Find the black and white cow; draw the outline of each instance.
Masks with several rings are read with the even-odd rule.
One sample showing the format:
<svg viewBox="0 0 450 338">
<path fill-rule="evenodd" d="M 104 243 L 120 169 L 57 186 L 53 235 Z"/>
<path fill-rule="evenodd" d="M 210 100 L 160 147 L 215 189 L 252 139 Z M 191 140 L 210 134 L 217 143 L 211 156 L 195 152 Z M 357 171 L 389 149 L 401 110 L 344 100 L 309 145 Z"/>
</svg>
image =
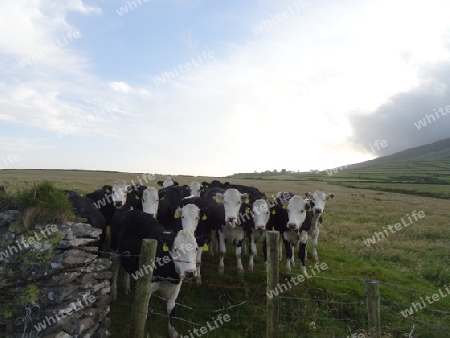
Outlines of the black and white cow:
<svg viewBox="0 0 450 338">
<path fill-rule="evenodd" d="M 74 209 L 75 214 L 80 217 L 86 219 L 87 223 L 88 223 L 94 227 L 102 230 L 99 241 L 95 243 L 99 251 L 102 251 L 106 234 L 106 228 L 107 224 L 105 218 L 101 213 L 96 207 L 91 199 L 73 191 L 67 191 L 66 193 L 68 198 Z"/>
<path fill-rule="evenodd" d="M 198 247 L 197 256 L 197 272 L 196 281 L 197 285 L 201 285 L 201 260 L 203 252 L 211 250 L 210 246 L 212 241 L 211 233 L 213 230 L 213 225 L 211 219 L 211 215 L 205 200 L 201 198 L 197 197 L 191 197 L 183 199 L 183 210 L 189 205 L 195 205 L 199 209 L 198 224 L 197 224 L 194 232 Z M 179 208 L 176 213 L 177 217 L 181 217 L 182 222 L 184 221 L 183 216 L 180 212 L 181 209 Z M 182 228 L 185 229 L 187 225 L 182 224 Z M 192 215 L 190 219 L 193 219 Z M 193 211 L 190 212 L 193 214 Z"/>
<path fill-rule="evenodd" d="M 250 252 L 249 265 L 248 269 L 252 272 L 254 265 L 254 258 L 257 254 L 257 243 L 263 243 L 263 247 L 264 261 L 266 269 L 268 268 L 267 261 L 267 251 L 266 234 L 266 230 L 272 230 L 267 228 L 270 218 L 270 210 L 271 212 L 270 204 L 266 198 L 260 198 L 253 202 L 252 206 L 252 210 L 253 228 L 249 231 L 248 235 L 250 239 Z"/>
<path fill-rule="evenodd" d="M 168 329 L 168 337 L 179 337 L 174 327 L 175 307 L 175 302 L 179 294 L 183 280 L 196 277 L 196 255 L 198 248 L 192 228 L 195 228 L 195 221 L 186 216 L 186 229 L 182 229 L 176 234 L 163 226 L 154 218 L 143 212 L 124 206 L 115 214 L 123 214 L 122 223 L 119 228 L 119 239 L 118 250 L 121 256 L 121 261 L 126 273 L 135 274 L 139 267 L 139 256 L 141 252 L 142 240 L 147 237 L 158 241 L 151 285 L 151 293 L 159 291 L 167 301 Z M 199 215 L 199 209 L 191 204 L 188 208 L 183 208 L 182 215 Z"/>
<path fill-rule="evenodd" d="M 189 197 L 190 193 L 189 189 L 185 186 L 178 186 L 172 185 L 158 190 L 159 199 L 158 214 L 157 218 L 160 223 L 174 231 L 180 230 L 180 224 L 176 221 L 175 217 L 175 210 L 178 208 L 183 206 L 183 198 Z"/>
<path fill-rule="evenodd" d="M 112 197 L 112 185 L 104 185 L 103 187 L 98 189 L 91 193 L 86 194 L 86 197 L 90 198 L 93 201 L 94 205 L 104 217 L 106 221 L 108 227 L 111 223 L 114 213 L 116 209 L 113 202 Z"/>
<path fill-rule="evenodd" d="M 241 258 L 242 250 L 242 245 L 245 237 L 246 229 L 245 225 L 249 223 L 241 215 L 250 213 L 249 195 L 246 193 L 241 193 L 235 188 L 224 190 L 220 188 L 214 188 L 207 191 L 204 197 L 206 201 L 212 217 L 212 221 L 216 230 L 219 243 L 220 258 L 219 265 L 219 273 L 223 273 L 224 269 L 224 259 L 226 252 L 225 239 L 235 244 L 235 252 L 237 260 L 237 269 L 240 274 L 244 271 Z"/>
<path fill-rule="evenodd" d="M 283 194 L 285 198 L 279 198 L 280 194 L 278 194 L 277 203 L 271 207 L 271 214 L 270 223 L 274 230 L 278 230 L 285 246 L 286 254 L 286 271 L 291 272 L 291 265 L 295 266 L 294 255 L 294 249 L 300 242 L 299 254 L 299 258 L 301 262 L 301 272 L 306 276 L 306 271 L 305 262 L 306 254 L 307 232 L 311 229 L 312 211 L 311 207 L 313 206 L 312 201 L 306 200 L 299 196 L 287 192 Z"/>
<path fill-rule="evenodd" d="M 331 193 L 326 193 L 321 190 L 317 190 L 313 193 L 307 192 L 306 197 L 310 199 L 314 203 L 312 224 L 310 229 L 309 234 L 312 238 L 312 244 L 313 248 L 312 252 L 314 261 L 318 261 L 317 247 L 318 239 L 319 234 L 322 223 L 322 217 L 326 202 L 335 196 Z"/>
</svg>

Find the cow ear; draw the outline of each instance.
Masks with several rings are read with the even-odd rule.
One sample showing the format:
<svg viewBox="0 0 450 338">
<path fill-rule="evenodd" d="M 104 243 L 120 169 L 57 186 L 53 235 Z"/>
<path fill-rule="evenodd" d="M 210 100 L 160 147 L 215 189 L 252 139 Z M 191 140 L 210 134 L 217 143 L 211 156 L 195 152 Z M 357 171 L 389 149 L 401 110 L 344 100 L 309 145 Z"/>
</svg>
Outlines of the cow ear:
<svg viewBox="0 0 450 338">
<path fill-rule="evenodd" d="M 312 199 L 312 194 L 310 192 L 306 192 L 308 193 L 305 193 L 306 197 L 310 199 Z"/>
<path fill-rule="evenodd" d="M 247 193 L 243 193 L 241 196 L 242 203 L 243 202 L 248 204 L 250 203 L 249 198 L 249 194 Z"/>
<path fill-rule="evenodd" d="M 335 196 L 331 193 L 329 194 L 327 194 L 326 199 L 327 200 L 328 200 L 334 197 Z"/>
<path fill-rule="evenodd" d="M 174 181 L 173 180 L 173 185 L 176 186 L 180 185 L 179 184 L 178 182 Z"/>
<path fill-rule="evenodd" d="M 159 195 L 159 200 L 161 201 L 165 199 L 166 197 L 166 193 L 165 192 L 161 192 L 157 195 Z"/>
<path fill-rule="evenodd" d="M 217 202 L 216 203 L 220 204 L 223 203 L 224 195 L 221 193 L 216 193 L 213 195 L 213 199 Z"/>
<path fill-rule="evenodd" d="M 175 211 L 174 214 L 174 218 L 180 218 L 181 216 L 182 210 L 179 206 Z"/>
</svg>

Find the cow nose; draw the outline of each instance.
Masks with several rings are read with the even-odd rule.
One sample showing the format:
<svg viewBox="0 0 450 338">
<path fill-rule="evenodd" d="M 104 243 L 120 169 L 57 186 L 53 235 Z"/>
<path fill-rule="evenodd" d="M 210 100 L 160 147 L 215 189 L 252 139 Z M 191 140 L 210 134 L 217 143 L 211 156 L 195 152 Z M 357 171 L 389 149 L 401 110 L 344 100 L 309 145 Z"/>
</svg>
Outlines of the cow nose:
<svg viewBox="0 0 450 338">
<path fill-rule="evenodd" d="M 237 219 L 234 217 L 228 217 L 228 222 L 232 222 L 231 223 L 235 221 Z"/>
<path fill-rule="evenodd" d="M 115 201 L 115 206 L 121 207 L 122 205 L 122 201 Z"/>
<path fill-rule="evenodd" d="M 188 278 L 192 278 L 196 276 L 196 271 L 195 269 L 193 270 L 186 270 L 185 273 L 185 277 Z"/>
<path fill-rule="evenodd" d="M 255 229 L 260 230 L 264 230 L 264 226 L 263 225 L 259 225 L 255 227 L 257 228 Z"/>
<path fill-rule="evenodd" d="M 315 211 L 316 214 L 320 214 L 322 211 L 322 209 L 318 208 L 316 208 Z"/>
<path fill-rule="evenodd" d="M 288 228 L 292 230 L 294 230 L 296 228 L 296 224 L 294 223 L 288 223 Z"/>
<path fill-rule="evenodd" d="M 153 218 L 155 218 L 155 214 L 154 213 L 150 213 L 149 216 Z"/>
</svg>

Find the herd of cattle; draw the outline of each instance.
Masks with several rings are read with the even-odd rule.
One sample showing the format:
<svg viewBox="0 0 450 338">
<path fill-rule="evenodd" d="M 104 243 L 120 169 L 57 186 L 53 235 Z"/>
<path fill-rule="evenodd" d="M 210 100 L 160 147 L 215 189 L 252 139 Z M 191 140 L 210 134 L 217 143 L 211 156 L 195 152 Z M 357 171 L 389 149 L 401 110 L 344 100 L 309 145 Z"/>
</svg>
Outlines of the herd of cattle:
<svg viewBox="0 0 450 338">
<path fill-rule="evenodd" d="M 314 260 L 318 260 L 316 247 L 325 204 L 333 195 L 317 190 L 313 193 L 306 193 L 306 198 L 287 192 L 280 192 L 271 200 L 255 187 L 225 183 L 219 181 L 201 182 L 194 181 L 189 185 L 180 185 L 168 177 L 165 181 L 159 181 L 160 189 L 138 185 L 128 185 L 123 181 L 117 181 L 112 185 L 107 185 L 85 196 L 74 192 L 67 193 L 77 215 L 86 219 L 94 227 L 103 229 L 98 245 L 100 251 L 103 249 L 107 226 L 110 225 L 111 240 L 110 249 L 120 255 L 121 264 L 126 272 L 126 292 L 129 292 L 129 274 L 135 274 L 139 267 L 139 258 L 143 238 L 150 238 L 159 241 L 155 261 L 165 263 L 154 265 L 151 292 L 159 290 L 167 302 L 169 336 L 178 337 L 174 324 L 174 314 L 175 302 L 184 279 L 195 278 L 197 283 L 201 284 L 200 268 L 202 252 L 206 250 L 219 251 L 219 273 L 223 273 L 226 250 L 226 242 L 234 245 L 237 262 L 237 270 L 240 274 L 244 271 L 241 255 L 247 237 L 250 245 L 248 270 L 253 270 L 254 257 L 257 253 L 257 244 L 262 242 L 265 264 L 267 259 L 265 235 L 266 230 L 277 230 L 286 249 L 286 271 L 290 271 L 294 261 L 294 248 L 299 244 L 300 271 L 306 276 L 306 246 L 309 235 L 312 239 L 312 251 Z M 118 269 L 114 270 L 112 297 L 116 297 Z"/>
</svg>

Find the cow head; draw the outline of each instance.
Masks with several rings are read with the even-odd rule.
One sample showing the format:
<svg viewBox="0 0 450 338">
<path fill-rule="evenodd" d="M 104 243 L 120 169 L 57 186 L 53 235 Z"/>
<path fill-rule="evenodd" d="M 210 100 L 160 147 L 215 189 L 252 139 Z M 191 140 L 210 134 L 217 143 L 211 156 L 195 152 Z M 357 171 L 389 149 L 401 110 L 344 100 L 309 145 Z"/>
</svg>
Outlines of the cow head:
<svg viewBox="0 0 450 338">
<path fill-rule="evenodd" d="M 334 197 L 334 195 L 330 193 L 328 194 L 320 190 L 317 190 L 312 194 L 309 192 L 306 193 L 306 195 L 314 204 L 313 210 L 314 212 L 314 216 L 317 218 L 321 216 L 324 210 L 325 205 L 328 200 Z"/>
<path fill-rule="evenodd" d="M 289 201 L 287 207 L 288 215 L 288 219 L 287 228 L 291 230 L 299 230 L 306 218 L 306 213 L 310 206 L 307 201 L 300 196 L 294 195 Z"/>
<path fill-rule="evenodd" d="M 182 229 L 184 230 L 179 231 L 173 243 L 171 251 L 175 267 L 175 270 L 181 279 L 190 278 L 196 277 L 197 274 L 196 269 L 196 258 L 198 247 L 196 240 L 192 231 Z"/>
<path fill-rule="evenodd" d="M 189 230 L 193 232 L 196 230 L 200 217 L 200 210 L 196 205 L 192 204 L 188 204 L 181 207 L 183 208 L 178 207 L 175 212 L 175 217 L 177 218 L 181 218 L 181 222 L 183 230 Z"/>
<path fill-rule="evenodd" d="M 248 203 L 249 195 L 246 193 L 241 194 L 237 189 L 231 188 L 226 190 L 223 194 L 219 193 L 214 194 L 213 198 L 215 199 L 217 203 L 221 203 L 224 205 L 225 217 L 225 222 L 229 225 L 234 228 L 238 223 L 238 217 L 239 213 L 242 203 Z"/>
<path fill-rule="evenodd" d="M 144 212 L 150 215 L 151 217 L 156 218 L 159 204 L 159 198 L 157 189 L 153 187 L 148 187 L 143 191 L 142 200 L 143 212 Z"/>
<path fill-rule="evenodd" d="M 189 186 L 190 192 L 190 196 L 200 197 L 201 189 L 201 183 L 197 181 L 192 181 Z"/>
<path fill-rule="evenodd" d="M 269 220 L 270 216 L 270 206 L 267 201 L 266 199 L 258 199 L 253 203 L 252 210 L 252 215 L 256 231 L 257 230 L 266 230 L 266 226 Z"/>
<path fill-rule="evenodd" d="M 113 185 L 112 186 L 111 196 L 113 201 L 113 203 L 116 208 L 120 208 L 124 205 L 125 205 L 127 198 L 127 193 L 128 187 L 125 181 L 115 181 Z"/>
</svg>

